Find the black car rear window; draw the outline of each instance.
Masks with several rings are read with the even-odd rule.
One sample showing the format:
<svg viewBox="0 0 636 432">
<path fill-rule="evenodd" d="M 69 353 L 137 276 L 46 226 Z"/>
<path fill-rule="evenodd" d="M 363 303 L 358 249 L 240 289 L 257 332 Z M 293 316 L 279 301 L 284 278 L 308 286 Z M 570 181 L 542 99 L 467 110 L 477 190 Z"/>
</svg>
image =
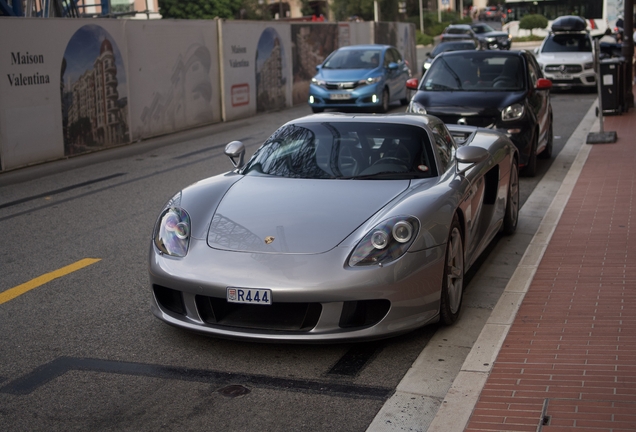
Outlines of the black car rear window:
<svg viewBox="0 0 636 432">
<path fill-rule="evenodd" d="M 467 51 L 462 53 L 453 53 L 449 55 L 441 55 L 432 65 L 422 79 L 420 89 L 428 91 L 519 91 L 525 89 L 525 75 L 524 64 L 520 56 L 500 54 L 496 52 Z"/>
</svg>

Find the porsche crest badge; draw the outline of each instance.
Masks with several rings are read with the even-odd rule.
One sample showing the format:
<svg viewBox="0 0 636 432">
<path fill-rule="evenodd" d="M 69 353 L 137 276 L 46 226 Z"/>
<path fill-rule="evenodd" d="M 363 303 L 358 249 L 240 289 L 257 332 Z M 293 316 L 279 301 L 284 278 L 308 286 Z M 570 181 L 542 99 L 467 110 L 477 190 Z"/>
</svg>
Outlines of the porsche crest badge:
<svg viewBox="0 0 636 432">
<path fill-rule="evenodd" d="M 266 236 L 264 240 L 265 244 L 269 245 L 270 244 L 275 240 L 275 237 L 271 236 Z"/>
</svg>

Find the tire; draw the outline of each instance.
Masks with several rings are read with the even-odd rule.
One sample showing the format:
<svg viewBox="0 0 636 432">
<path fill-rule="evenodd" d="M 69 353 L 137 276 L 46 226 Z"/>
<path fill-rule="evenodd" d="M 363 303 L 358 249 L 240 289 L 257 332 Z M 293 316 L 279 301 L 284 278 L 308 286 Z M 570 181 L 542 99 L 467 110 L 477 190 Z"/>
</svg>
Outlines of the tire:
<svg viewBox="0 0 636 432">
<path fill-rule="evenodd" d="M 535 132 L 532 139 L 531 150 L 527 164 L 522 170 L 522 174 L 526 177 L 535 177 L 537 172 L 537 146 L 538 134 L 539 133 Z"/>
<path fill-rule="evenodd" d="M 516 230 L 518 222 L 519 208 L 520 199 L 519 194 L 519 177 L 517 160 L 515 159 L 511 167 L 510 177 L 507 198 L 505 213 L 503 223 L 503 235 L 512 235 Z"/>
<path fill-rule="evenodd" d="M 390 99 L 389 92 L 387 88 L 384 88 L 382 95 L 381 105 L 380 112 L 384 113 L 388 112 L 390 103 Z"/>
<path fill-rule="evenodd" d="M 313 107 L 311 108 L 313 113 L 322 113 L 324 110 L 324 108 L 319 108 Z"/>
<path fill-rule="evenodd" d="M 451 225 L 446 248 L 440 304 L 440 321 L 445 325 L 451 325 L 457 321 L 461 308 L 463 297 L 464 257 L 463 244 L 461 230 L 457 215 L 455 215 Z"/>
<path fill-rule="evenodd" d="M 553 131 L 553 126 L 552 119 L 550 119 L 550 125 L 548 131 L 547 143 L 545 149 L 537 156 L 541 159 L 549 159 L 552 157 L 553 149 L 553 142 L 554 138 Z"/>
</svg>

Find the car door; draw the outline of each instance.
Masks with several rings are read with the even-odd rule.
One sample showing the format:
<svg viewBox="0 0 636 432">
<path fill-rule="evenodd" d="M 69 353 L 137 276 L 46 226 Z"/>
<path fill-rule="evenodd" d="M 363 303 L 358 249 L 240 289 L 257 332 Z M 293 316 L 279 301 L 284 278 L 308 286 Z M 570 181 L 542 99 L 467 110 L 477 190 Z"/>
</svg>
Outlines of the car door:
<svg viewBox="0 0 636 432">
<path fill-rule="evenodd" d="M 390 48 L 392 58 L 394 62 L 398 65 L 398 69 L 394 71 L 394 76 L 393 80 L 394 84 L 392 84 L 393 88 L 391 89 L 392 99 L 395 100 L 401 99 L 406 97 L 406 82 L 410 77 L 410 71 L 409 67 L 406 63 L 401 54 L 398 50 L 394 48 Z"/>
<path fill-rule="evenodd" d="M 550 92 L 547 90 L 536 91 L 535 87 L 538 79 L 543 77 L 542 73 L 538 64 L 533 56 L 529 55 L 525 55 L 529 85 L 528 101 L 539 126 L 539 134 L 537 151 L 539 152 L 544 148 L 547 143 L 550 123 Z"/>
</svg>

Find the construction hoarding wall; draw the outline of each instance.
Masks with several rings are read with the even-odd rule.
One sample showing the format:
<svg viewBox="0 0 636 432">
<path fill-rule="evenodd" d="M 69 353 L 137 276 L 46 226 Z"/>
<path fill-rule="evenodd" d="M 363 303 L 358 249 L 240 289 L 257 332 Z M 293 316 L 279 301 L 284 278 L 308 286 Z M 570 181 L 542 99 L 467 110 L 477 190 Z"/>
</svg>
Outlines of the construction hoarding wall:
<svg viewBox="0 0 636 432">
<path fill-rule="evenodd" d="M 224 119 L 228 121 L 255 115 L 256 113 L 274 110 L 292 106 L 292 68 L 290 24 L 264 21 L 222 21 L 220 31 L 222 76 L 224 95 Z"/>
<path fill-rule="evenodd" d="M 392 23 L 300 23 L 255 21 L 191 20 L 124 20 L 0 18 L 0 105 L 0 171 L 81 154 L 207 124 L 249 117 L 261 112 L 280 109 L 307 102 L 309 83 L 317 65 L 332 51 L 341 46 L 372 43 L 395 44 L 415 70 L 415 28 L 412 24 Z"/>
<path fill-rule="evenodd" d="M 221 121 L 221 96 L 220 85 L 217 20 L 193 21 L 183 25 L 183 21 L 170 20 L 152 21 L 136 21 L 127 21 L 125 31 L 128 49 L 127 56 L 130 73 L 130 85 L 131 95 L 129 99 L 130 113 L 132 123 L 131 136 L 132 140 L 142 139 Z"/>
<path fill-rule="evenodd" d="M 0 120 L 0 162 L 3 169 L 56 159 L 98 149 L 130 142 L 129 132 L 127 67 L 125 61 L 126 45 L 123 22 L 114 20 L 89 20 L 8 18 L 0 20 L 0 38 L 3 42 L 0 49 Z"/>
</svg>

